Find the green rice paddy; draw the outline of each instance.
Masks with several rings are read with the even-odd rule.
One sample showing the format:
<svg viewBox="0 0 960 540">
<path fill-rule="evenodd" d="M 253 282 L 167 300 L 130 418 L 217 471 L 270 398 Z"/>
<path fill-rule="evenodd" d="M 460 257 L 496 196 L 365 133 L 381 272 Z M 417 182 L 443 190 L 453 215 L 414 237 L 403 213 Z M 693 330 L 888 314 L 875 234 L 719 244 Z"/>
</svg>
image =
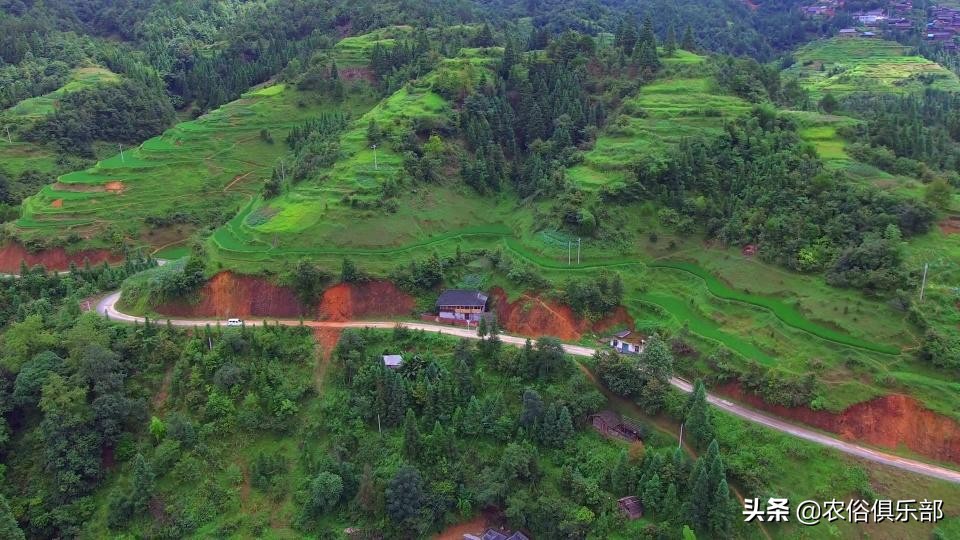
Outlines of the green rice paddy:
<svg viewBox="0 0 960 540">
<path fill-rule="evenodd" d="M 593 189 L 623 181 L 634 163 L 646 156 L 660 157 L 684 139 L 719 132 L 726 120 L 748 113 L 753 105 L 735 96 L 724 95 L 718 91 L 712 78 L 705 75 L 691 76 L 688 68 L 681 76 L 673 77 L 668 75 L 641 88 L 637 95 L 625 100 L 617 118 L 597 139 L 594 148 L 584 154 L 583 163 L 567 171 L 568 177 L 583 188 Z M 668 71 L 671 65 L 678 66 L 695 67 L 703 63 L 705 58 L 679 50 L 677 58 L 664 58 Z"/>
<path fill-rule="evenodd" d="M 896 93 L 917 92 L 929 87 L 948 91 L 960 91 L 960 80 L 955 74 L 936 63 L 925 58 L 908 54 L 909 48 L 894 42 L 878 39 L 850 38 L 836 38 L 828 40 L 817 41 L 800 48 L 795 54 L 797 62 L 786 72 L 797 77 L 802 85 L 810 91 L 814 100 L 829 92 L 838 96 L 856 92 L 892 92 Z"/>
<path fill-rule="evenodd" d="M 23 240 L 76 233 L 95 245 L 105 230 L 115 230 L 126 236 L 140 237 L 145 217 L 170 218 L 175 223 L 203 222 L 213 212 L 235 210 L 260 187 L 286 149 L 283 139 L 292 126 L 321 112 L 362 107 L 364 99 L 358 99 L 343 107 L 282 85 L 276 85 L 256 90 L 196 120 L 179 124 L 157 137 L 101 161 L 89 169 L 66 174 L 23 203 L 23 216 L 16 224 L 17 236 Z M 262 129 L 270 132 L 273 142 L 266 141 L 260 135 Z"/>
</svg>

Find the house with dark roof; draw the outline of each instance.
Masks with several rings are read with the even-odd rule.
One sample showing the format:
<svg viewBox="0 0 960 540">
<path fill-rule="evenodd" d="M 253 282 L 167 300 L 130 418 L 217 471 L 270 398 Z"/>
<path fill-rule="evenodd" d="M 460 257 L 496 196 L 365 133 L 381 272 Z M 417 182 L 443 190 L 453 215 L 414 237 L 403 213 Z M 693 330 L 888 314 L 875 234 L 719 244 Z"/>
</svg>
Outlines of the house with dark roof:
<svg viewBox="0 0 960 540">
<path fill-rule="evenodd" d="M 628 497 L 624 497 L 618 500 L 618 506 L 627 518 L 631 520 L 638 519 L 643 516 L 643 505 L 638 496 L 629 496 Z"/>
<path fill-rule="evenodd" d="M 441 294 L 436 303 L 437 314 L 441 320 L 479 322 L 487 308 L 488 296 L 477 290 L 447 289 Z"/>
<path fill-rule="evenodd" d="M 642 352 L 645 346 L 646 341 L 646 337 L 630 330 L 625 330 L 613 335 L 610 339 L 609 344 L 620 353 L 631 354 L 638 354 Z"/>
<path fill-rule="evenodd" d="M 508 530 L 497 530 L 489 527 L 482 535 L 466 534 L 463 535 L 464 540 L 529 540 L 529 538 L 520 531 L 512 532 Z"/>
</svg>

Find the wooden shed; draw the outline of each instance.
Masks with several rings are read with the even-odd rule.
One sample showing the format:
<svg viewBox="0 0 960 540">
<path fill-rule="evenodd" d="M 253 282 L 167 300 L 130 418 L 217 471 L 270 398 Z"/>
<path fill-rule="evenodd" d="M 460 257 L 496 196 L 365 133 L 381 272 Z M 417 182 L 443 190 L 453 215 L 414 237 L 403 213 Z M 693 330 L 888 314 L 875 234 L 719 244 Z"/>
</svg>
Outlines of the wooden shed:
<svg viewBox="0 0 960 540">
<path fill-rule="evenodd" d="M 604 436 L 616 438 L 630 442 L 638 441 L 642 440 L 642 430 L 632 423 L 624 419 L 614 411 L 606 410 L 590 416 L 592 427 Z"/>
</svg>

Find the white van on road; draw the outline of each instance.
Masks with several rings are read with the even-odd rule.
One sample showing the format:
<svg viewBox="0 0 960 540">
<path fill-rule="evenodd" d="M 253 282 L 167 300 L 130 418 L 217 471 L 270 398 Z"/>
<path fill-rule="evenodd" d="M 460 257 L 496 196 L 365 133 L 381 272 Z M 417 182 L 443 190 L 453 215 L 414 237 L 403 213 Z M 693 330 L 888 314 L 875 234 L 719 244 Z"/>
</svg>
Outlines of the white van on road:
<svg viewBox="0 0 960 540">
<path fill-rule="evenodd" d="M 240 319 L 236 318 L 231 318 L 227 320 L 226 326 L 231 327 L 238 327 L 243 325 L 242 321 Z"/>
</svg>

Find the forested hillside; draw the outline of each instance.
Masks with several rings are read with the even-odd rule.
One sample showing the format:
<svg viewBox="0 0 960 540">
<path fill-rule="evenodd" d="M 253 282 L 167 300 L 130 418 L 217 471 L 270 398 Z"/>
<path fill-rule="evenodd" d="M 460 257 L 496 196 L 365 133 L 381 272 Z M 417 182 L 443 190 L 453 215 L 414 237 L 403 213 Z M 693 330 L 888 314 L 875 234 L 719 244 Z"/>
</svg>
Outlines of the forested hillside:
<svg viewBox="0 0 960 540">
<path fill-rule="evenodd" d="M 956 496 L 956 487 L 848 457 L 739 420 L 707 406 L 708 391 L 889 453 L 955 468 L 960 462 L 960 219 L 960 83 L 951 47 L 888 26 L 862 26 L 864 10 L 895 10 L 890 2 L 849 2 L 813 16 L 800 1 L 442 0 L 0 1 L 0 534 L 15 538 L 428 537 L 455 525 L 497 524 L 541 538 L 644 538 L 949 537 L 960 517 L 952 507 L 944 524 L 822 524 L 811 534 L 797 524 L 742 523 L 738 498 L 865 498 Z M 437 322 L 436 299 L 446 289 L 482 290 L 492 314 L 477 329 L 479 340 L 458 342 L 406 329 L 347 331 L 323 325 L 358 320 Z M 641 439 L 631 444 L 594 429 L 600 411 L 626 417 Z M 116 324 L 90 311 L 113 290 L 123 313 L 147 318 L 145 324 Z M 622 355 L 609 349 L 612 333 L 627 330 L 643 344 L 642 354 Z M 642 519 L 626 520 L 616 500 L 633 494 L 646 509 Z M 256 328 L 220 328 L 213 319 L 286 319 Z M 564 355 L 560 339 L 600 351 L 579 361 Z M 907 13 L 919 26 L 936 12 L 918 1 Z M 205 324 L 186 331 L 163 320 L 197 317 Z M 526 347 L 507 347 L 500 332 L 530 337 Z M 671 386 L 674 374 L 692 382 L 690 398 Z M 403 355 L 403 368 L 385 368 L 384 355 Z"/>
</svg>

